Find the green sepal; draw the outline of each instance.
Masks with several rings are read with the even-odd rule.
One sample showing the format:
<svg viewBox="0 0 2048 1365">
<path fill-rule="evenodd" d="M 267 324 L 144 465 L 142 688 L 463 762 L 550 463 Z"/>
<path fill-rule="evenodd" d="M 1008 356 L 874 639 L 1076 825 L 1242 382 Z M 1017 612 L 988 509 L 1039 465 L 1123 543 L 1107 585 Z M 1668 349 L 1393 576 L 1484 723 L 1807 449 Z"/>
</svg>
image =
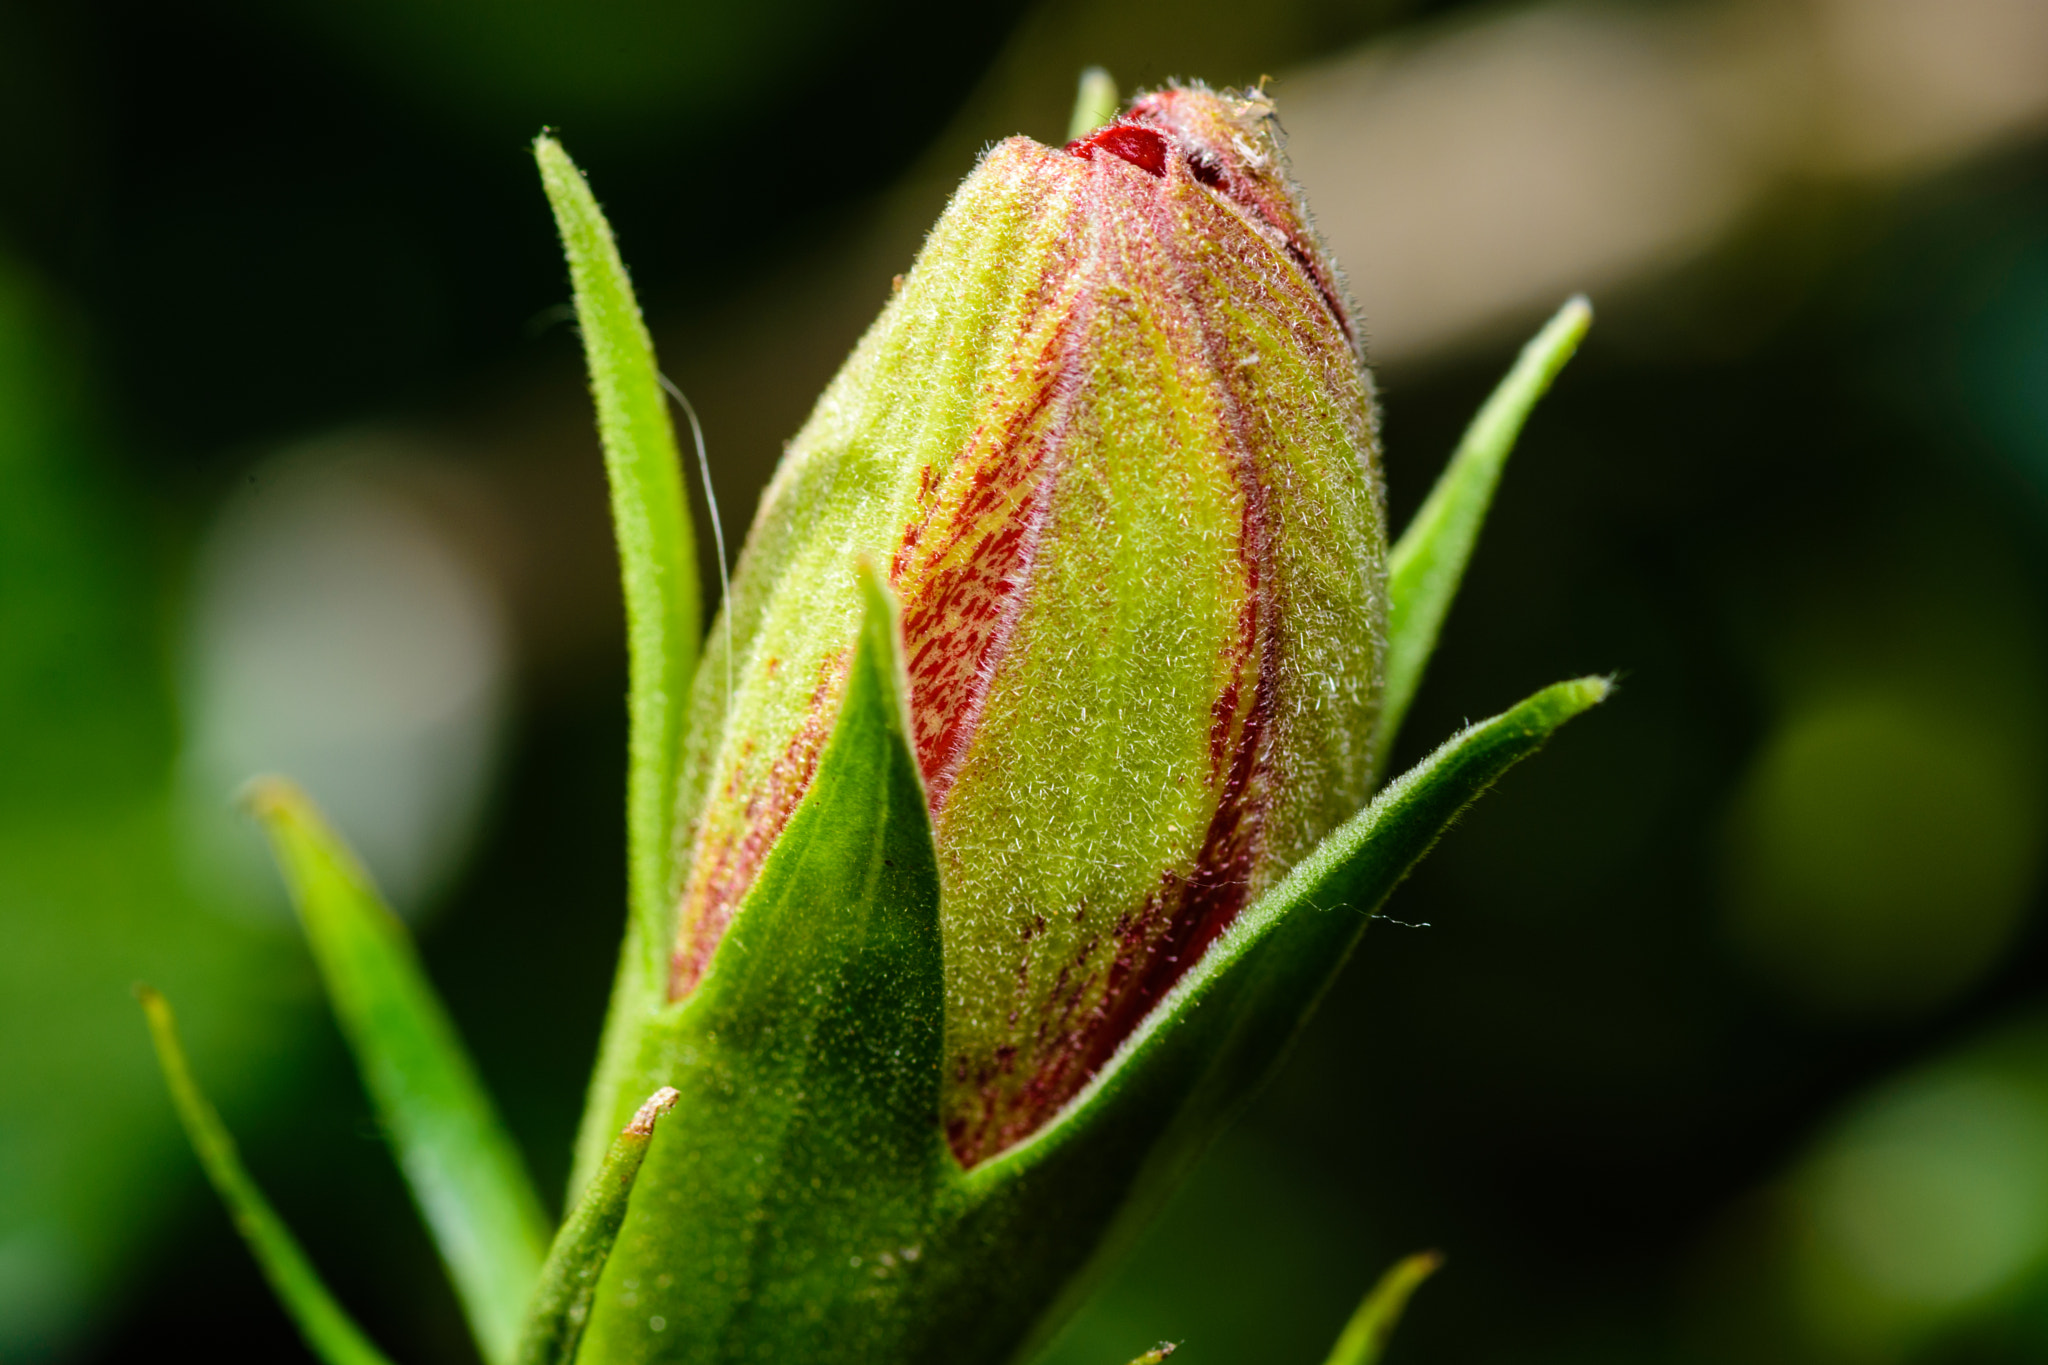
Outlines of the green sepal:
<svg viewBox="0 0 2048 1365">
<path fill-rule="evenodd" d="M 894 602 L 870 570 L 864 570 L 865 619 L 849 667 L 842 709 L 808 792 L 789 820 L 696 989 L 649 1030 L 637 1077 L 679 1090 L 679 1107 L 654 1140 L 591 1316 L 584 1357 L 612 1365 L 648 1359 L 858 1361 L 892 1359 L 934 1260 L 929 1237 L 954 1167 L 937 1130 L 943 999 L 938 874 L 921 775 L 907 742 L 908 722 Z"/>
<path fill-rule="evenodd" d="M 1592 310 L 1584 296 L 1573 296 L 1525 346 L 1514 365 L 1472 420 L 1445 470 L 1390 553 L 1388 563 L 1388 636 L 1381 707 L 1371 743 L 1376 765 L 1390 754 L 1473 552 L 1505 463 L 1530 412 L 1574 353 L 1591 324 Z"/>
<path fill-rule="evenodd" d="M 629 1086 L 675 1085 L 683 1100 L 654 1143 L 595 1303 L 584 1350 L 605 1362 L 801 1359 L 808 1362 L 1000 1360 L 1040 1343 L 1087 1287 L 1075 1271 L 1128 1237 L 1263 1077 L 1389 892 L 1463 808 L 1566 721 L 1607 695 L 1602 678 L 1561 683 L 1454 737 L 1339 830 L 1220 939 L 1080 1097 L 1035 1137 L 969 1172 L 957 1166 L 937 1124 L 943 990 L 936 866 L 920 773 L 908 746 L 899 634 L 889 593 L 864 570 L 865 615 L 840 714 L 811 788 L 776 843 L 697 990 L 651 1025 Z"/>
<path fill-rule="evenodd" d="M 1376 1365 L 1415 1290 L 1442 1265 L 1442 1255 L 1433 1251 L 1412 1254 L 1393 1265 L 1365 1296 L 1344 1329 L 1324 1365 Z"/>
<path fill-rule="evenodd" d="M 1092 1287 L 1092 1273 L 1068 1277 L 1090 1251 L 1099 1267 L 1129 1243 L 1204 1148 L 1250 1096 L 1341 968 L 1379 906 L 1457 816 L 1513 765 L 1537 751 L 1558 727 L 1607 697 L 1611 683 L 1600 677 L 1554 684 L 1497 717 L 1469 726 L 1395 781 L 1236 920 L 1062 1115 L 1026 1142 L 967 1174 L 972 1214 L 963 1220 L 953 1254 L 970 1255 L 975 1247 L 1002 1247 L 1004 1271 L 982 1267 L 1005 1286 L 1002 1304 L 983 1303 L 975 1319 L 988 1334 L 981 1343 L 960 1342 L 965 1357 L 998 1356 L 1021 1325 L 1004 1317 L 1053 1303 L 1027 1338 L 1027 1349 L 1043 1343 Z"/>
<path fill-rule="evenodd" d="M 627 820 L 629 913 L 626 937 L 571 1177 L 571 1199 L 595 1170 L 617 1129 L 609 1108 L 622 1068 L 630 1064 L 644 1018 L 660 1006 L 668 954 L 677 773 L 689 687 L 697 662 L 702 627 L 693 533 L 686 505 L 678 447 L 648 332 L 608 222 L 580 171 L 557 141 L 544 134 L 534 142 L 534 154 L 567 259 L 605 460 L 628 625 L 629 704 Z"/>
<path fill-rule="evenodd" d="M 172 1009 L 161 993 L 139 984 L 134 991 L 141 1004 L 176 1111 L 203 1168 L 268 1283 L 314 1355 L 326 1365 L 389 1365 L 388 1361 L 333 1297 L 294 1237 L 243 1166 L 231 1135 L 198 1085 L 180 1041 Z"/>
<path fill-rule="evenodd" d="M 1133 1234 L 1266 1073 L 1386 896 L 1461 810 L 1558 727 L 1607 695 L 1602 678 L 1561 683 L 1454 737 L 1346 824 L 1221 938 L 1081 1096 L 1037 1136 L 966 1173 L 945 1147 L 934 1115 L 940 1064 L 937 886 L 918 775 L 901 730 L 894 633 L 878 639 L 885 595 L 874 585 L 844 709 L 810 794 L 798 809 L 698 989 L 656 1032 L 638 1080 L 681 1088 L 684 1103 L 655 1146 L 594 1308 L 588 1358 L 607 1362 L 802 1359 L 815 1365 L 885 1359 L 915 1364 L 1028 1357 L 1090 1287 L 1082 1264 L 1106 1259 Z"/>
<path fill-rule="evenodd" d="M 650 1142 L 660 1117 L 674 1107 L 679 1094 L 666 1086 L 649 1098 L 614 1140 L 598 1172 L 558 1232 L 529 1303 L 527 1315 L 512 1359 L 514 1365 L 574 1365 L 599 1277 L 615 1243 Z"/>
<path fill-rule="evenodd" d="M 363 868 L 302 791 L 280 778 L 264 778 L 250 784 L 246 798 L 271 839 L 333 1008 L 410 1189 L 450 1276 L 473 1334 L 486 1361 L 507 1361 L 550 1238 L 549 1222 L 522 1161 L 431 984 L 403 925 L 384 903 Z"/>
</svg>

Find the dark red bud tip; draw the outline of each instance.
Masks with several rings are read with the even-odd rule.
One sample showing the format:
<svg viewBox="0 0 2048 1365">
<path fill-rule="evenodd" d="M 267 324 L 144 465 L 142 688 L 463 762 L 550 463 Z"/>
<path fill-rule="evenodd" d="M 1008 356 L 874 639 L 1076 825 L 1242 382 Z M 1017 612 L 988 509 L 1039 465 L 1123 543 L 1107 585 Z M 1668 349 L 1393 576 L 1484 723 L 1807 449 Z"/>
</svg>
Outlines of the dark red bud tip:
<svg viewBox="0 0 2048 1365">
<path fill-rule="evenodd" d="M 1153 129 L 1130 124 L 1115 124 L 1067 145 L 1066 151 L 1085 160 L 1093 160 L 1096 149 L 1104 150 L 1154 176 L 1164 176 L 1167 145 L 1166 135 Z"/>
</svg>

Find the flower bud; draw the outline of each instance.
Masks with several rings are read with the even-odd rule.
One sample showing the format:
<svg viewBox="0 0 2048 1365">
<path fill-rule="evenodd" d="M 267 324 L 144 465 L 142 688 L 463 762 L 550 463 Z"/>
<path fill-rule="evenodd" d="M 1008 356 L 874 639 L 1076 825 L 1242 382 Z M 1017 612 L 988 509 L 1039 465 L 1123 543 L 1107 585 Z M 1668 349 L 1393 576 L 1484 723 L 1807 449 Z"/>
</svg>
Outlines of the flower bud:
<svg viewBox="0 0 2048 1365">
<path fill-rule="evenodd" d="M 1117 122 L 1060 150 L 1015 137 L 991 149 L 957 192 L 911 270 L 791 445 L 764 499 L 732 589 L 729 633 L 715 628 L 694 688 L 681 808 L 682 880 L 669 993 L 684 998 L 704 975 L 765 857 L 807 789 L 835 719 L 860 618 L 859 563 L 878 565 L 899 597 L 915 750 L 927 788 L 940 869 L 947 997 L 943 1122 L 955 1155 L 970 1167 L 1033 1132 L 1075 1095 L 1234 916 L 1363 802 L 1372 781 L 1367 745 L 1378 702 L 1383 647 L 1385 541 L 1371 388 L 1339 279 L 1290 180 L 1265 96 L 1175 88 L 1143 97 Z"/>
</svg>

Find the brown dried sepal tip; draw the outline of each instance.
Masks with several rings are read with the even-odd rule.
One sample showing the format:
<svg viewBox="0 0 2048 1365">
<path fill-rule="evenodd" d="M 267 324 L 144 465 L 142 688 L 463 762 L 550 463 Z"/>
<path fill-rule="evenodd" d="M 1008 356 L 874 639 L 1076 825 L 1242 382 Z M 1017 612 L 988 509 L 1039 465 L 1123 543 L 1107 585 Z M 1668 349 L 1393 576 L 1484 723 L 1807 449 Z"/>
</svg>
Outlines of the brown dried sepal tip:
<svg viewBox="0 0 2048 1365">
<path fill-rule="evenodd" d="M 644 1138 L 651 1136 L 659 1118 L 674 1108 L 679 1098 L 679 1092 L 674 1087 L 662 1087 L 649 1097 L 622 1131 L 622 1136 L 632 1136 Z"/>
</svg>

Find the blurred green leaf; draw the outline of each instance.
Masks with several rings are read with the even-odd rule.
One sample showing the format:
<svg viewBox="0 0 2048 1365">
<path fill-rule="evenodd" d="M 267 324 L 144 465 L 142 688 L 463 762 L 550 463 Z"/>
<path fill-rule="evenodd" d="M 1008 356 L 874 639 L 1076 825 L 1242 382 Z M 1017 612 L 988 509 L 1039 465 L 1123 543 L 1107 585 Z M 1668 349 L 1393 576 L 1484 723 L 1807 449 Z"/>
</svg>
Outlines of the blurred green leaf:
<svg viewBox="0 0 2048 1365">
<path fill-rule="evenodd" d="M 173 746 L 169 691 L 156 644 L 143 566 L 133 548 L 141 539 L 132 503 L 118 494 L 81 407 L 83 377 L 67 356 L 60 314 L 32 283 L 0 257 L 0 815 L 48 815 L 53 805 L 89 806 L 133 797 L 159 781 Z"/>
<path fill-rule="evenodd" d="M 1734 946 L 1767 980 L 1809 1008 L 1846 1018 L 1911 1016 L 1950 999 L 1995 967 L 2027 920 L 2042 863 L 2044 802 L 2038 762 L 2014 733 L 1939 697 L 1917 698 L 1872 676 L 1859 692 L 1807 700 L 1785 715 L 1754 757 L 1731 807 L 1724 850 L 1725 923 Z"/>
<path fill-rule="evenodd" d="M 1441 1254 L 1432 1251 L 1413 1254 L 1396 1263 L 1366 1295 L 1335 1345 L 1325 1365 L 1376 1365 L 1413 1292 L 1443 1264 Z"/>
<path fill-rule="evenodd" d="M 141 1003 L 172 1099 L 196 1154 L 276 1296 L 289 1313 L 314 1354 L 329 1365 L 388 1365 L 387 1358 L 371 1343 L 327 1289 L 304 1252 L 244 1168 L 232 1138 L 196 1082 L 181 1043 L 171 1007 L 158 991 L 139 985 L 134 992 Z"/>
<path fill-rule="evenodd" d="M 1389 755 L 1470 560 L 1504 465 L 1531 410 L 1572 356 L 1592 321 L 1591 307 L 1582 295 L 1573 297 L 1526 346 L 1511 369 L 1474 418 L 1440 478 L 1390 553 L 1388 641 L 1382 708 L 1372 741 L 1378 763 Z"/>
<path fill-rule="evenodd" d="M 701 611 L 693 534 L 684 498 L 678 448 L 646 327 L 610 228 L 584 178 L 558 142 L 545 135 L 535 140 L 534 153 L 567 257 L 605 457 L 627 609 L 630 682 L 628 808 L 629 922 L 602 1048 L 590 1091 L 593 1096 L 617 1094 L 614 1079 L 626 1065 L 639 1022 L 665 998 L 676 776 L 685 704 L 700 645 Z M 594 1103 L 579 1136 L 571 1192 L 589 1179 L 611 1140 L 612 1116 Z"/>
<path fill-rule="evenodd" d="M 674 1107 L 679 1093 L 666 1086 L 652 1095 L 615 1139 L 600 1170 L 558 1232 L 529 1305 L 528 1312 L 513 1359 L 513 1365 L 573 1365 L 600 1276 L 614 1246 L 658 1119 Z"/>
<path fill-rule="evenodd" d="M 199 1003 L 188 1023 L 196 1043 L 219 1063 L 218 1094 L 231 1103 L 264 1091 L 305 1039 L 301 955 L 184 843 L 171 780 L 177 738 L 151 527 L 95 416 L 110 408 L 79 360 L 66 308 L 0 249 L 0 946 L 0 1360 L 50 1359 L 107 1319 L 106 1296 L 141 1262 L 178 1208 L 191 1164 L 173 1115 L 158 1098 L 152 1052 L 133 1026 L 131 982 L 145 974 Z"/>
<path fill-rule="evenodd" d="M 375 891 L 363 869 L 302 792 L 278 778 L 252 783 L 250 801 L 273 843 L 332 1003 L 401 1166 L 456 1288 L 473 1332 L 487 1360 L 508 1360 L 549 1241 L 549 1224 L 517 1150 L 503 1127 L 402 926 Z"/>
<path fill-rule="evenodd" d="M 253 6 L 269 24 L 283 21 L 316 37 L 322 50 L 351 57 L 383 84 L 398 84 L 417 106 L 492 132 L 551 119 L 607 146 L 643 138 L 725 113 L 752 111 L 773 91 L 819 77 L 852 48 L 887 51 L 872 35 L 887 32 L 900 48 L 912 28 L 953 18 L 953 27 L 998 29 L 1017 5 L 1007 0 L 988 17 L 952 15 L 935 5 L 900 1 L 854 8 L 821 0 L 769 0 L 746 6 L 647 0 L 607 0 L 568 6 L 537 0 L 445 0 L 426 6 L 394 0 L 285 0 Z"/>
</svg>

